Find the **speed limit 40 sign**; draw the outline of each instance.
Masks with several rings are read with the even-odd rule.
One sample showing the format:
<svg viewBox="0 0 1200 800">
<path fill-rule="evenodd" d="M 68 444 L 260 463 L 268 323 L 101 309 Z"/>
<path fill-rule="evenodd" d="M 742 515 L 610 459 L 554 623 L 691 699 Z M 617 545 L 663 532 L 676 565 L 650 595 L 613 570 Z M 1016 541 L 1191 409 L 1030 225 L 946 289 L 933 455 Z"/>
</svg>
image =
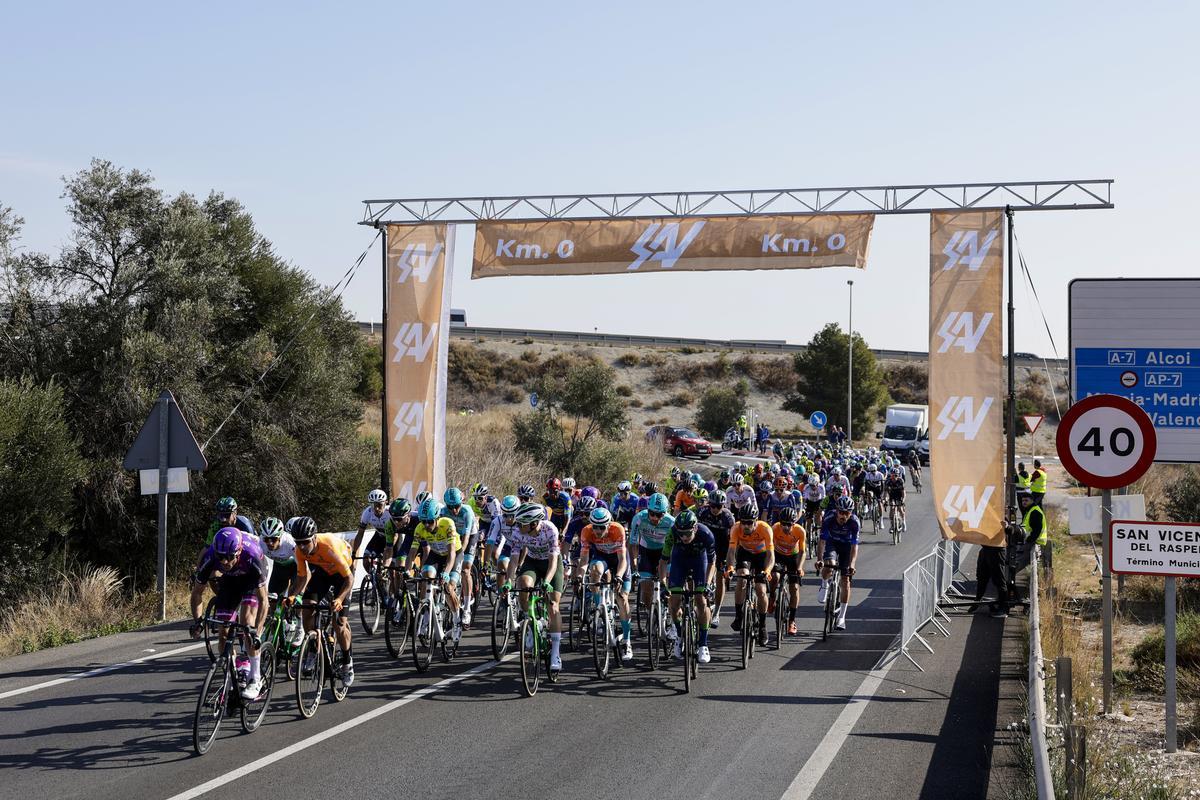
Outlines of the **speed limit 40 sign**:
<svg viewBox="0 0 1200 800">
<path fill-rule="evenodd" d="M 1065 469 L 1082 484 L 1101 489 L 1114 489 L 1129 485 L 1142 476 L 1154 461 L 1157 445 L 1154 427 L 1147 413 L 1129 399 L 1115 395 L 1100 394 L 1088 397 L 1074 404 L 1061 420 L 1056 437 L 1057 452 Z"/>
</svg>

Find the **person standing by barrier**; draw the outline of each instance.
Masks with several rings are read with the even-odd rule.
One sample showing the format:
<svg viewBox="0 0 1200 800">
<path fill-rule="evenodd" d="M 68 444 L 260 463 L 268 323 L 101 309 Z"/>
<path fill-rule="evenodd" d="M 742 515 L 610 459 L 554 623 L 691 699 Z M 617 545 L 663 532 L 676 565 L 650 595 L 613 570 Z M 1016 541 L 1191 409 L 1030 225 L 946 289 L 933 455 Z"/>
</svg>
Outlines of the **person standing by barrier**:
<svg viewBox="0 0 1200 800">
<path fill-rule="evenodd" d="M 1042 505 L 1047 488 L 1047 474 L 1042 465 L 1040 460 L 1034 459 L 1033 464 L 1034 468 L 1030 476 L 1029 484 L 1028 488 L 1033 497 L 1034 505 L 1039 507 Z"/>
<path fill-rule="evenodd" d="M 1006 577 L 1004 559 L 1005 547 L 981 545 L 976 562 L 976 590 L 974 603 L 969 610 L 974 612 L 983 599 L 990 585 L 995 585 L 997 598 L 989 604 L 990 615 L 994 618 L 1007 618 L 1007 603 L 1008 583 Z"/>
</svg>

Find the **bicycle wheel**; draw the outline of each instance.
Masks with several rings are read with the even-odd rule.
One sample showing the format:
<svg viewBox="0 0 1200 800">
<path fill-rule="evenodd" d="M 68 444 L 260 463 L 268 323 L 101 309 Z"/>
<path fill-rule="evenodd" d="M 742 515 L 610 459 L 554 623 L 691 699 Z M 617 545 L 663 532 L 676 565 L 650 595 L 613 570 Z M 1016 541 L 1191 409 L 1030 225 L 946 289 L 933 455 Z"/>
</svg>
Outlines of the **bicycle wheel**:
<svg viewBox="0 0 1200 800">
<path fill-rule="evenodd" d="M 220 638 L 220 626 L 206 622 L 203 626 L 204 641 L 210 662 L 215 662 L 217 658 Z M 206 619 L 214 618 L 216 611 L 216 598 L 212 597 L 208 602 L 205 608 L 204 617 Z"/>
<path fill-rule="evenodd" d="M 515 612 L 510 603 L 510 596 L 502 593 L 493 604 L 491 635 L 491 645 L 493 658 L 498 661 L 505 656 L 512 635 L 515 618 Z"/>
<path fill-rule="evenodd" d="M 382 604 L 380 600 L 379 591 L 373 573 L 369 572 L 364 575 L 358 594 L 358 607 L 361 623 L 366 635 L 371 636 L 377 633 L 380 621 Z"/>
<path fill-rule="evenodd" d="M 263 687 L 257 699 L 247 701 L 243 698 L 240 711 L 241 721 L 241 726 L 244 732 L 251 733 L 260 726 L 267 712 L 273 687 L 276 664 L 275 659 L 276 649 L 272 643 L 267 642 L 262 645 L 259 652 L 260 672 L 263 682 Z"/>
<path fill-rule="evenodd" d="M 683 643 L 684 689 L 685 693 L 690 693 L 691 683 L 696 673 L 696 623 L 694 614 L 685 610 L 683 630 Z M 692 602 L 691 597 L 684 602 Z"/>
<path fill-rule="evenodd" d="M 648 608 L 648 620 L 646 636 L 649 654 L 649 669 L 657 669 L 659 664 L 661 627 L 662 623 L 661 603 L 652 601 Z"/>
<path fill-rule="evenodd" d="M 645 628 L 648 628 L 648 622 L 644 622 L 643 616 L 648 613 L 648 609 L 643 604 L 641 598 L 641 590 L 639 582 L 634 580 L 636 599 L 634 611 L 634 616 L 636 620 L 637 634 L 640 637 L 645 635 Z"/>
<path fill-rule="evenodd" d="M 413 646 L 413 659 L 416 670 L 421 673 L 425 672 L 430 665 L 436 644 L 434 632 L 435 622 L 431 603 L 427 600 L 423 600 L 420 604 L 414 619 L 415 628 Z"/>
<path fill-rule="evenodd" d="M 536 631 L 536 624 L 534 619 L 527 616 L 521 623 L 519 639 L 522 685 L 525 696 L 532 697 L 537 691 L 540 678 L 541 660 L 538 648 L 539 643 Z"/>
<path fill-rule="evenodd" d="M 443 663 L 449 663 L 456 657 L 459 645 L 459 638 L 454 632 L 454 622 L 455 614 L 447 607 L 443 607 L 441 616 L 442 620 L 442 634 L 439 647 Z"/>
<path fill-rule="evenodd" d="M 900 539 L 900 530 L 897 513 L 893 505 L 890 515 L 890 525 L 892 536 L 893 545 L 899 544 Z"/>
<path fill-rule="evenodd" d="M 498 594 L 496 585 L 494 579 L 486 578 L 483 571 L 477 562 L 473 562 L 472 567 L 473 578 L 475 585 L 481 587 L 481 597 L 486 597 L 488 602 L 489 606 L 494 606 L 497 600 Z"/>
<path fill-rule="evenodd" d="M 567 610 L 566 621 L 568 647 L 573 651 L 578 652 L 582 651 L 584 642 L 586 638 L 583 623 L 583 608 L 584 600 L 580 592 L 572 592 L 572 598 Z"/>
<path fill-rule="evenodd" d="M 611 610 L 606 606 L 602 606 L 593 610 L 590 626 L 593 639 L 593 660 L 599 679 L 607 679 L 609 675 L 612 650 L 611 643 L 609 642 L 611 631 Z"/>
<path fill-rule="evenodd" d="M 786 632 L 786 625 L 785 602 L 790 599 L 786 590 L 787 576 L 781 573 L 778 578 L 775 594 L 774 620 L 776 631 L 776 636 L 774 642 L 774 649 L 780 649 Z"/>
<path fill-rule="evenodd" d="M 328 661 L 327 668 L 330 691 L 335 703 L 344 700 L 348 692 L 348 688 L 342 680 L 342 673 L 343 656 L 340 647 L 330 638 L 326 643 Z"/>
<path fill-rule="evenodd" d="M 744 600 L 742 604 L 742 622 L 741 663 L 741 669 L 747 669 L 749 660 L 752 639 L 755 634 L 751 609 L 751 603 Z M 748 595 L 751 591 L 751 587 L 747 586 L 746 591 Z"/>
<path fill-rule="evenodd" d="M 320 639 L 317 631 L 309 631 L 303 640 L 297 658 L 297 677 L 295 683 L 295 691 L 299 712 L 306 718 L 310 718 L 317 712 L 324 683 L 324 660 L 319 647 Z"/>
<path fill-rule="evenodd" d="M 387 648 L 391 656 L 395 659 L 399 659 L 403 654 L 408 644 L 412 628 L 412 598 L 408 592 L 401 592 L 395 599 L 395 605 L 384 616 L 384 635 Z"/>
<path fill-rule="evenodd" d="M 212 745 L 225 715 L 230 693 L 234 689 L 228 660 L 213 661 L 206 676 L 198 699 L 194 716 L 193 733 L 193 744 L 195 752 L 200 755 L 204 755 Z"/>
<path fill-rule="evenodd" d="M 753 624 L 749 629 L 751 633 L 748 640 L 748 655 L 749 659 L 753 659 L 755 649 L 757 645 L 757 633 L 760 623 L 760 613 L 758 610 L 757 597 L 750 603 L 749 614 L 753 620 Z"/>
</svg>

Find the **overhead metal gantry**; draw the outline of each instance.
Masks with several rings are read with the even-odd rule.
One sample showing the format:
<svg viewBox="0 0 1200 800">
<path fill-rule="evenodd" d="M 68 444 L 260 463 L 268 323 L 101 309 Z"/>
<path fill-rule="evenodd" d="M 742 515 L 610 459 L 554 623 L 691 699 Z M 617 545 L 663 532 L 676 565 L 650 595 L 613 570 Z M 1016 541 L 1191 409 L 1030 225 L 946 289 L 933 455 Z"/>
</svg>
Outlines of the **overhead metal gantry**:
<svg viewBox="0 0 1200 800">
<path fill-rule="evenodd" d="M 411 199 L 365 199 L 361 224 L 376 227 L 387 224 L 470 223 L 489 221 L 532 222 L 558 220 L 604 220 L 650 218 L 674 218 L 701 215 L 708 217 L 847 213 L 902 214 L 1011 208 L 1015 211 L 1100 209 L 1112 209 L 1112 179 L 960 183 L 916 185 L 648 193 L 619 193 Z"/>
</svg>

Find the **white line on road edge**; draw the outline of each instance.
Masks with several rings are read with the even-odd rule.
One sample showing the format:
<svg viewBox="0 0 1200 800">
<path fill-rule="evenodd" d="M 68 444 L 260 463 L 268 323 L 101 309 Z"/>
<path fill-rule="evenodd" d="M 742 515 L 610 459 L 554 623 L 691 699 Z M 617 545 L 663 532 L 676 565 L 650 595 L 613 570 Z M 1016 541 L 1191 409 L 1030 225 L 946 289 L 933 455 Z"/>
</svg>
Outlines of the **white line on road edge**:
<svg viewBox="0 0 1200 800">
<path fill-rule="evenodd" d="M 894 659 L 881 669 L 874 669 L 869 672 L 797 775 L 782 795 L 781 800 L 808 800 L 812 795 L 880 685 L 895 662 Z"/>
<path fill-rule="evenodd" d="M 337 735 L 397 709 L 416 700 L 427 696 L 455 683 L 493 668 L 501 662 L 488 661 L 471 669 L 418 690 L 293 744 L 181 793 L 172 796 L 166 800 L 191 800 L 267 766 Z M 514 658 L 515 654 L 509 653 L 501 661 Z"/>
<path fill-rule="evenodd" d="M 145 662 L 170 656 L 204 647 L 204 642 L 193 644 L 120 663 L 69 675 L 29 686 L 0 693 L 0 700 L 34 691 L 104 674 L 136 665 Z"/>
</svg>

